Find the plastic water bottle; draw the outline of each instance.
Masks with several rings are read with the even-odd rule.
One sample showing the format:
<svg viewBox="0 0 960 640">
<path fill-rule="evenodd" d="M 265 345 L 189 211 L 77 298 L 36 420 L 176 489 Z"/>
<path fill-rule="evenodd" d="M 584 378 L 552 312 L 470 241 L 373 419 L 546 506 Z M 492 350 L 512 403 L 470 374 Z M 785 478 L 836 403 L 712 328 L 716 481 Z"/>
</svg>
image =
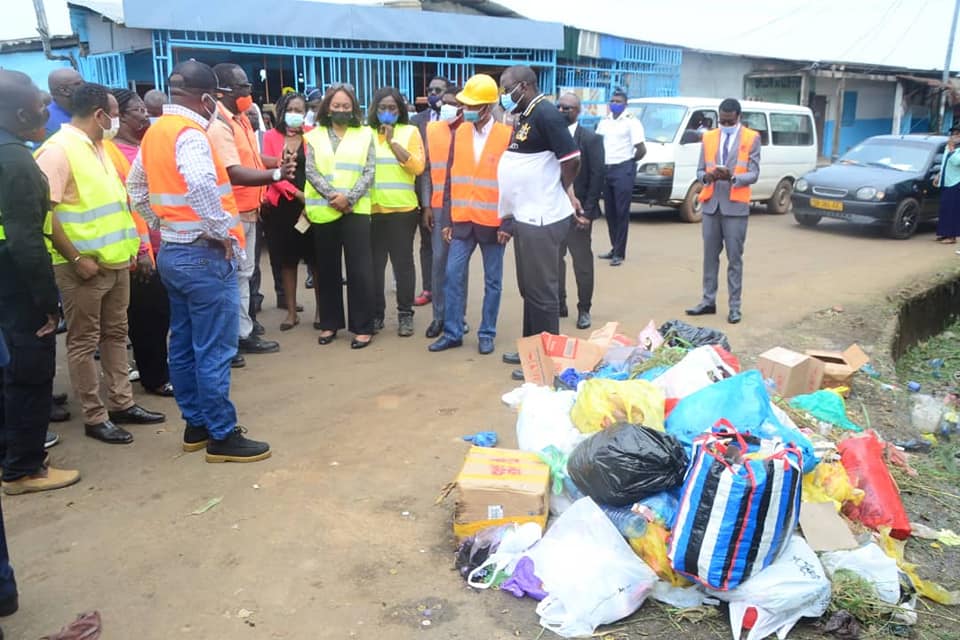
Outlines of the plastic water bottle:
<svg viewBox="0 0 960 640">
<path fill-rule="evenodd" d="M 606 505 L 598 505 L 625 538 L 629 539 L 642 537 L 645 533 L 647 526 L 647 522 L 646 518 L 633 512 L 630 507 L 617 507 Z"/>
</svg>

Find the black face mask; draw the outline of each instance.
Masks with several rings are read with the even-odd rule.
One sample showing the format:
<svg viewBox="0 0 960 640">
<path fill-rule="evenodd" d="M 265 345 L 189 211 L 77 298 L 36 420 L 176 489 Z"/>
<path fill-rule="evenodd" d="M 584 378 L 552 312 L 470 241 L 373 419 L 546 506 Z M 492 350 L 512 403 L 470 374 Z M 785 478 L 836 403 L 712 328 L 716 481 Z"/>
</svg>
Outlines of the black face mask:
<svg viewBox="0 0 960 640">
<path fill-rule="evenodd" d="M 350 125 L 353 121 L 353 113 L 344 111 L 330 111 L 330 117 L 331 121 L 335 124 L 342 125 Z"/>
</svg>

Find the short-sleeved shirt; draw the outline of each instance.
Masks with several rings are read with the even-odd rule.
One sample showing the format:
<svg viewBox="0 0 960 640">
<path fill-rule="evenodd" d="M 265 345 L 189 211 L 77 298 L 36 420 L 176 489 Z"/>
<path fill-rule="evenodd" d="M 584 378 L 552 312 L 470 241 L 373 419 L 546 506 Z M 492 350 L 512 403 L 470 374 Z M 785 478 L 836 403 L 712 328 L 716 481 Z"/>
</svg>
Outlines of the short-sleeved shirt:
<svg viewBox="0 0 960 640">
<path fill-rule="evenodd" d="M 500 160 L 498 178 L 500 191 L 499 212 L 501 218 L 513 216 L 518 222 L 540 226 L 551 224 L 573 215 L 573 208 L 561 181 L 561 163 L 578 157 L 580 152 L 569 130 L 569 123 L 550 101 L 541 94 L 518 116 L 510 144 Z"/>
<path fill-rule="evenodd" d="M 639 119 L 635 117 L 630 113 L 626 112 L 615 118 L 609 115 L 598 123 L 596 133 L 603 137 L 604 152 L 606 165 L 615 165 L 635 159 L 635 146 L 645 142 L 645 134 L 643 126 Z"/>
</svg>

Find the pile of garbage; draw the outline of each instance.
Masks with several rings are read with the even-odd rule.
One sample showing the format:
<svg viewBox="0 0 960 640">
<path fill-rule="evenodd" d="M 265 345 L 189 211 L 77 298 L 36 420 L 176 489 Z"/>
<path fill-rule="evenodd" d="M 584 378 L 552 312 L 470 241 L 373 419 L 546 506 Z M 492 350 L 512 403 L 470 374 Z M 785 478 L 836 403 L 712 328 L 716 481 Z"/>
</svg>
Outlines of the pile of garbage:
<svg viewBox="0 0 960 640">
<path fill-rule="evenodd" d="M 473 445 L 457 478 L 454 532 L 459 544 L 455 566 L 473 589 L 494 588 L 536 600 L 542 626 L 563 637 L 591 636 L 599 626 L 630 617 L 648 598 L 680 608 L 726 604 L 734 639 L 759 640 L 775 633 L 782 640 L 801 618 L 824 618 L 824 629 L 855 639 L 861 623 L 915 624 L 918 595 L 946 604 L 960 604 L 960 595 L 920 579 L 902 551 L 912 529 L 885 459 L 888 446 L 874 430 L 863 430 L 848 418 L 843 399 L 851 378 L 868 360 L 857 345 L 841 353 L 823 352 L 799 354 L 779 347 L 760 356 L 757 369 L 743 371 L 723 333 L 672 321 L 658 328 L 652 321 L 635 340 L 622 335 L 614 322 L 585 340 L 545 334 L 518 341 L 527 382 L 503 397 L 503 402 L 517 410 L 517 450 Z"/>
</svg>

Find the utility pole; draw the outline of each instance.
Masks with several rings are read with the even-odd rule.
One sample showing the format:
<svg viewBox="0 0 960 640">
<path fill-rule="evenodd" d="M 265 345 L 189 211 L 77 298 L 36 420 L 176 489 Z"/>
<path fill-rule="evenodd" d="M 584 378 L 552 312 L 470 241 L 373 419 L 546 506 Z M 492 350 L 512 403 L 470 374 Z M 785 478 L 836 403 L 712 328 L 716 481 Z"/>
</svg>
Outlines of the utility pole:
<svg viewBox="0 0 960 640">
<path fill-rule="evenodd" d="M 44 0 L 33 0 L 34 8 L 37 20 L 37 30 L 39 34 L 45 55 L 49 60 L 64 60 L 69 61 L 72 67 L 76 70 L 78 65 L 72 53 L 67 56 L 53 54 L 50 41 L 50 37 L 44 4 Z"/>
<path fill-rule="evenodd" d="M 940 103 L 938 123 L 938 128 L 942 131 L 944 124 L 944 117 L 947 99 L 948 86 L 950 75 L 954 43 L 958 19 L 958 13 L 960 13 L 960 0 L 955 0 L 945 60 L 942 77 L 942 91 Z"/>
</svg>

